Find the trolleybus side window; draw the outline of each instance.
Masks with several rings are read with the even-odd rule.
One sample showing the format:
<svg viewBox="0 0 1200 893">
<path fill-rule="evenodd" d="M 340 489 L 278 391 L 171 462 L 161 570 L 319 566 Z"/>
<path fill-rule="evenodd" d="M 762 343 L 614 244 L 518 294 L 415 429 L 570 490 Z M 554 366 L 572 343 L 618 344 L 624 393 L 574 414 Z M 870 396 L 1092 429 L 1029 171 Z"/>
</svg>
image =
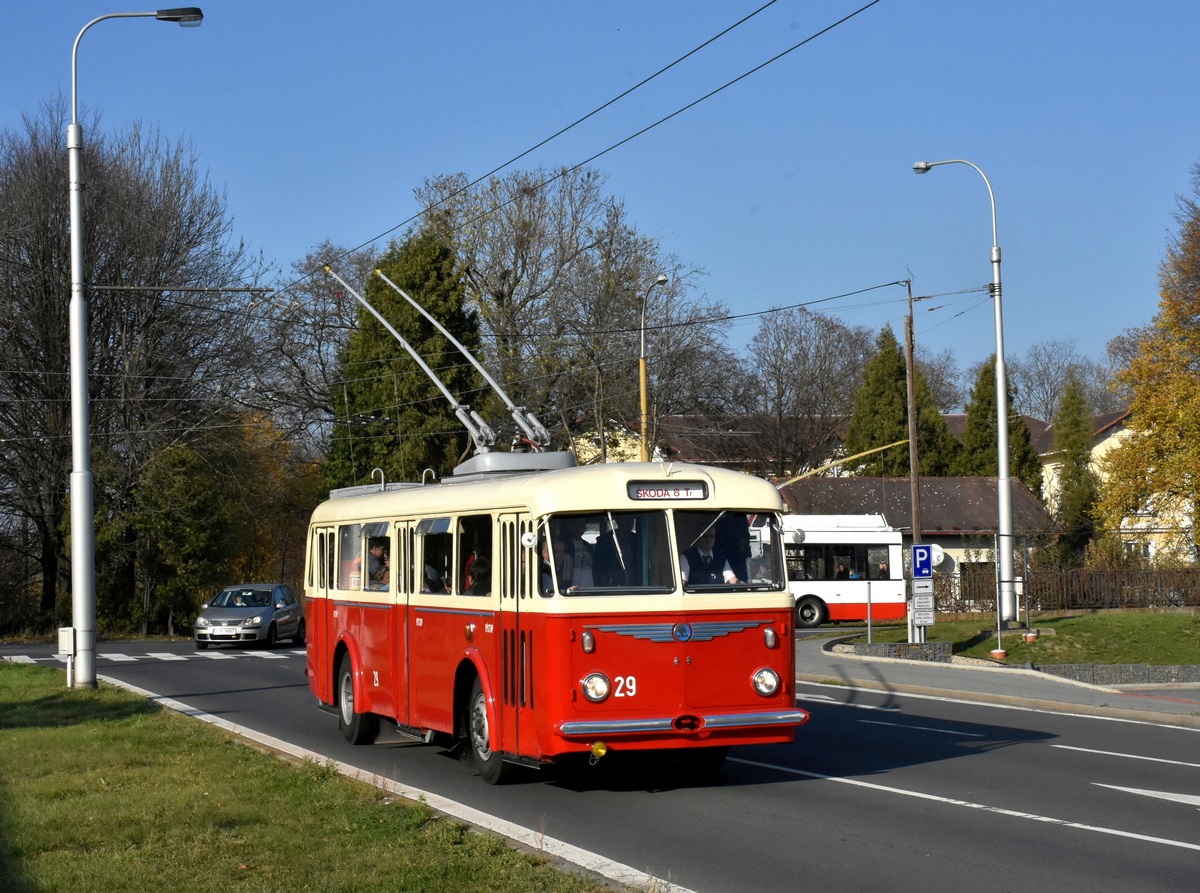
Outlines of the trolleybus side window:
<svg viewBox="0 0 1200 893">
<path fill-rule="evenodd" d="M 453 581 L 452 576 L 453 538 L 451 532 L 451 520 L 448 516 L 438 518 L 426 518 L 419 521 L 416 530 L 419 552 L 417 559 L 422 570 L 422 579 L 419 587 L 421 592 L 428 593 L 434 592 L 439 593 L 449 592 Z"/>
<path fill-rule="evenodd" d="M 491 593 L 493 518 L 489 515 L 461 517 L 458 523 L 459 541 L 457 589 L 464 594 L 485 595 Z"/>
<path fill-rule="evenodd" d="M 362 525 L 362 536 L 365 543 L 364 553 L 365 572 L 362 576 L 362 585 L 365 590 L 383 591 L 390 588 L 391 576 L 391 539 L 388 534 L 388 522 L 373 522 Z"/>
<path fill-rule="evenodd" d="M 888 545 L 874 545 L 841 543 L 837 544 L 807 544 L 788 548 L 788 575 L 790 580 L 847 580 L 890 579 L 888 567 Z"/>
<path fill-rule="evenodd" d="M 361 565 L 362 552 L 361 525 L 356 524 L 339 525 L 338 532 L 339 543 L 338 560 L 337 588 L 342 590 L 361 589 L 362 582 Z"/>
</svg>

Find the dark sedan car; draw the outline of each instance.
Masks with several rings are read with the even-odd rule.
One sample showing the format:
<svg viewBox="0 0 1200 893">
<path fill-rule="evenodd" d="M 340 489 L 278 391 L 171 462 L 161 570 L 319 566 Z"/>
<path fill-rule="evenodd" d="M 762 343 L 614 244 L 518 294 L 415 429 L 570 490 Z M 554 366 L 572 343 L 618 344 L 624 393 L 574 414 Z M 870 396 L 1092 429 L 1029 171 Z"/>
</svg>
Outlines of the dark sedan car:
<svg viewBox="0 0 1200 893">
<path fill-rule="evenodd" d="M 268 583 L 252 583 L 226 587 L 211 602 L 204 605 L 195 623 L 194 634 L 197 649 L 204 650 L 209 644 L 260 643 L 272 648 L 280 639 L 290 639 L 297 647 L 305 643 L 305 619 L 302 605 L 287 585 Z"/>
</svg>

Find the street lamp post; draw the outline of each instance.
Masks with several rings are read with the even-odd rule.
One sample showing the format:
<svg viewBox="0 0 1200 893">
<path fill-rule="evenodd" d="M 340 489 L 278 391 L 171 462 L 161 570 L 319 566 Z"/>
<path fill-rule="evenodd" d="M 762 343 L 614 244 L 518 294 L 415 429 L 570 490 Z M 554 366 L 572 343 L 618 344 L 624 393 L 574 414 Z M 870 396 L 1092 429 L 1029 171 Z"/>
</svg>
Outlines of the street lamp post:
<svg viewBox="0 0 1200 893">
<path fill-rule="evenodd" d="M 648 396 L 647 369 L 645 345 L 645 322 L 646 310 L 650 294 L 654 287 L 665 285 L 669 282 L 667 275 L 660 273 L 644 292 L 641 305 L 640 340 L 639 370 L 640 392 L 640 460 L 647 463 L 650 459 L 650 454 L 648 440 Z"/>
<path fill-rule="evenodd" d="M 1001 272 L 1001 254 L 997 238 L 995 199 L 991 184 L 982 170 L 970 161 L 954 159 L 932 162 L 916 162 L 912 169 L 919 174 L 926 173 L 934 167 L 949 164 L 966 164 L 981 175 L 989 192 L 993 238 L 991 253 L 993 279 L 991 290 L 994 302 L 996 349 L 995 372 L 998 465 L 997 495 L 998 509 L 998 594 L 997 609 L 1000 620 L 1016 620 L 1016 604 L 1014 584 L 1013 531 L 1010 472 L 1007 381 L 1003 341 Z"/>
<path fill-rule="evenodd" d="M 69 170 L 71 291 L 69 309 L 69 331 L 72 467 L 70 478 L 71 522 L 71 561 L 73 632 L 68 658 L 72 672 L 68 673 L 68 684 L 96 688 L 95 665 L 95 594 L 93 477 L 90 462 L 87 319 L 84 289 L 84 233 L 82 199 L 82 128 L 78 121 L 77 78 L 77 54 L 83 35 L 94 25 L 106 19 L 150 17 L 187 26 L 198 26 L 204 17 L 200 8 L 188 7 L 145 12 L 116 13 L 100 16 L 87 23 L 79 33 L 74 43 L 71 62 L 71 103 L 72 119 L 67 132 Z"/>
</svg>

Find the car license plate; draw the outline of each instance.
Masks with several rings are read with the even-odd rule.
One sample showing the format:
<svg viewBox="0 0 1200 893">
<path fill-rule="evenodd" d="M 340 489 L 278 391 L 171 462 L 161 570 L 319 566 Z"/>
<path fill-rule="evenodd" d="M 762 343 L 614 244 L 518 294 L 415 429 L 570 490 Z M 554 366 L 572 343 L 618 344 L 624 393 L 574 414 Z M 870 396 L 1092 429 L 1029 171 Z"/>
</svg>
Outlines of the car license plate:
<svg viewBox="0 0 1200 893">
<path fill-rule="evenodd" d="M 215 636 L 237 636 L 237 629 L 232 627 L 215 627 L 210 630 L 210 635 Z"/>
</svg>

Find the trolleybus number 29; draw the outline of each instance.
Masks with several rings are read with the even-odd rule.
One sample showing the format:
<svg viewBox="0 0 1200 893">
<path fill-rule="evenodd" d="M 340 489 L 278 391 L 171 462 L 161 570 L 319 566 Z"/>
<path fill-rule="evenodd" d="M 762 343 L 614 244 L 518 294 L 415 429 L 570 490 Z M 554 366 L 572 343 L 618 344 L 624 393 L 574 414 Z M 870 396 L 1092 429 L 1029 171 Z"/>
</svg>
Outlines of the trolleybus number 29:
<svg viewBox="0 0 1200 893">
<path fill-rule="evenodd" d="M 617 676 L 614 680 L 614 686 L 613 693 L 614 697 L 635 697 L 637 688 L 637 681 L 635 676 Z"/>
</svg>

